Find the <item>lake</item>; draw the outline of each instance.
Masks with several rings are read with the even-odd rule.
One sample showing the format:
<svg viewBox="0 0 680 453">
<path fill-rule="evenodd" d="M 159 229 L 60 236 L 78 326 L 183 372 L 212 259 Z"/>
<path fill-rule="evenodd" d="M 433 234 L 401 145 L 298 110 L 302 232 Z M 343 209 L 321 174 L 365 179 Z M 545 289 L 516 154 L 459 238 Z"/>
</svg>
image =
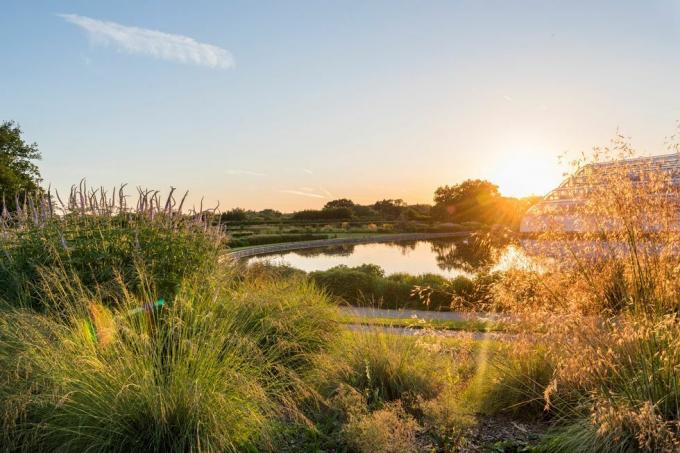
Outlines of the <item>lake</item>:
<svg viewBox="0 0 680 453">
<path fill-rule="evenodd" d="M 405 273 L 415 275 L 429 273 L 436 274 L 449 278 L 473 275 L 479 267 L 489 262 L 491 252 L 472 239 L 452 238 L 427 240 L 389 242 L 366 244 L 344 245 L 284 252 L 250 258 L 249 262 L 269 261 L 274 264 L 285 264 L 306 271 L 326 270 L 339 265 L 345 265 L 351 267 L 369 263 L 378 265 L 384 269 L 386 274 Z"/>
</svg>

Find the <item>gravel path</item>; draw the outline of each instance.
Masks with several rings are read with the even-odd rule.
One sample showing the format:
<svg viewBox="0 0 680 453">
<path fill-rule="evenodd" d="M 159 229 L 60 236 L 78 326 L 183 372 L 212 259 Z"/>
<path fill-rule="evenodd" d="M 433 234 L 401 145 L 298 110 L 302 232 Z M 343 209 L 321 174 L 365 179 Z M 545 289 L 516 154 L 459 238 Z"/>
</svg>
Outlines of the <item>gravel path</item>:
<svg viewBox="0 0 680 453">
<path fill-rule="evenodd" d="M 356 332 L 379 332 L 396 335 L 415 336 L 424 336 L 429 337 L 434 336 L 449 337 L 465 339 L 471 339 L 477 341 L 491 340 L 500 341 L 510 341 L 516 338 L 517 335 L 503 332 L 475 332 L 460 330 L 432 329 L 426 329 L 410 327 L 400 327 L 380 326 L 356 324 L 346 324 L 345 326 L 348 330 Z"/>
<path fill-rule="evenodd" d="M 442 311 L 430 311 L 411 309 L 385 309 L 366 307 L 340 307 L 341 312 L 346 315 L 368 318 L 412 319 L 435 320 L 459 320 L 463 321 L 476 320 L 485 320 L 496 321 L 503 318 L 503 314 L 494 313 Z"/>
</svg>

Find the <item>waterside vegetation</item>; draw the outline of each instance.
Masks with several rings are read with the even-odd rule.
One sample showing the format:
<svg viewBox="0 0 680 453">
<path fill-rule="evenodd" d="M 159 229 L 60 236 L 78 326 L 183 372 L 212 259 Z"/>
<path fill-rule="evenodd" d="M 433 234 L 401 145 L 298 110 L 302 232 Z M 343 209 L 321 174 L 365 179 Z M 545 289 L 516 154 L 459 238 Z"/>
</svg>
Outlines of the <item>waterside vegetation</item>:
<svg viewBox="0 0 680 453">
<path fill-rule="evenodd" d="M 484 307 L 510 315 L 512 338 L 476 338 L 474 333 L 446 337 L 426 328 L 413 335 L 391 335 L 377 326 L 354 331 L 345 328 L 336 304 L 348 275 L 385 300 L 390 291 L 403 298 L 408 285 L 435 301 L 437 279 L 410 280 L 404 276 L 392 279 L 373 267 L 337 269 L 310 277 L 290 269 L 239 266 L 226 256 L 228 237 L 209 212 L 182 212 L 183 198 L 140 189 L 136 203 L 128 204 L 122 188 L 112 192 L 76 185 L 62 204 L 49 190 L 25 191 L 13 204 L 3 204 L 0 231 L 0 446 L 6 451 L 306 451 L 413 452 L 417 451 L 674 452 L 680 449 L 680 299 L 678 188 L 667 174 L 650 170 L 644 180 L 631 180 L 625 170 L 589 174 L 591 192 L 575 209 L 595 227 L 576 238 L 551 229 L 536 240 L 545 246 L 535 266 L 502 269 L 485 287 Z M 628 157 L 634 151 L 619 137 L 609 147 L 595 152 L 594 160 Z M 448 293 L 449 304 L 457 301 L 455 288 Z"/>
</svg>

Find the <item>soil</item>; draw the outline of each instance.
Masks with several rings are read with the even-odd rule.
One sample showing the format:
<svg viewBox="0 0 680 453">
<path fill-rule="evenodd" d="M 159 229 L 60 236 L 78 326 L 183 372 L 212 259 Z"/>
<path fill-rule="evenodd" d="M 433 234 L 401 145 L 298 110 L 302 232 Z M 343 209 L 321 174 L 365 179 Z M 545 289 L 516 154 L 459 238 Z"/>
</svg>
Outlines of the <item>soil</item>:
<svg viewBox="0 0 680 453">
<path fill-rule="evenodd" d="M 541 434 L 545 433 L 548 427 L 545 422 L 523 422 L 504 417 L 497 417 L 479 416 L 477 424 L 469 429 L 465 436 L 467 444 L 459 451 L 463 453 L 492 452 L 503 453 L 526 452 L 532 451 L 531 446 L 536 445 Z"/>
</svg>

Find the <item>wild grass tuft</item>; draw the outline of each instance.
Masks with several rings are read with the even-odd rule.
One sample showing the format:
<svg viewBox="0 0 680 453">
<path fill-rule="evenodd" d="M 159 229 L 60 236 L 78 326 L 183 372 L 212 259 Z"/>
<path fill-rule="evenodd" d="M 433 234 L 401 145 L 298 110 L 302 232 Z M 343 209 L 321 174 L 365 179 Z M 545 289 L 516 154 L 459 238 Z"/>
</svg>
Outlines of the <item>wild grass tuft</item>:
<svg viewBox="0 0 680 453">
<path fill-rule="evenodd" d="M 235 289 L 205 276 L 185 282 L 172 302 L 153 309 L 148 305 L 157 295 L 140 298 L 129 293 L 107 309 L 85 285 L 71 284 L 77 302 L 56 313 L 40 313 L 24 308 L 10 307 L 0 313 L 0 418 L 3 446 L 16 451 L 253 451 L 273 448 L 274 430 L 285 419 L 305 419 L 297 404 L 308 392 L 303 378 L 310 370 L 310 356 L 327 348 L 334 338 L 333 312 L 323 296 L 307 284 L 262 282 Z M 273 304 L 254 307 L 253 290 L 269 298 Z M 293 310 L 307 315 L 310 321 L 291 316 Z"/>
</svg>

